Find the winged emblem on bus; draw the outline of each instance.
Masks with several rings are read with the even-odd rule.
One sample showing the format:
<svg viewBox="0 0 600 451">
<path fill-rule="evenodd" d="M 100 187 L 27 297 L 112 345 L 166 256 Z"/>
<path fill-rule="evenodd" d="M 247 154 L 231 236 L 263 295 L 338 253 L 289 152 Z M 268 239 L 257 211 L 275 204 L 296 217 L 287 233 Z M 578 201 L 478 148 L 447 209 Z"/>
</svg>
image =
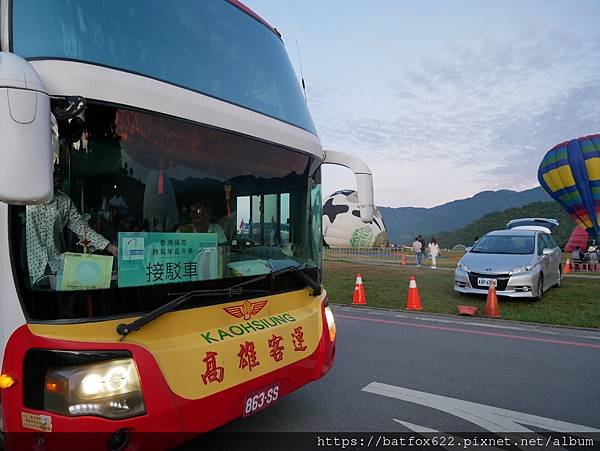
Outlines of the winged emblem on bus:
<svg viewBox="0 0 600 451">
<path fill-rule="evenodd" d="M 259 313 L 264 307 L 268 303 L 268 300 L 254 302 L 246 301 L 242 304 L 237 305 L 223 308 L 227 313 L 237 318 L 241 318 L 245 320 L 249 320 L 253 316 Z"/>
</svg>

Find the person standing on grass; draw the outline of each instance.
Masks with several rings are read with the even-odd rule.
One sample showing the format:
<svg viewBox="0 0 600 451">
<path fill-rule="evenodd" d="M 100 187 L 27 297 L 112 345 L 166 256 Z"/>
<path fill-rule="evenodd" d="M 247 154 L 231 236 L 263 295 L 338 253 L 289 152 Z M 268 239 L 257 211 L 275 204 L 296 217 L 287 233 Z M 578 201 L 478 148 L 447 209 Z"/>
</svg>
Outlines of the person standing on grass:
<svg viewBox="0 0 600 451">
<path fill-rule="evenodd" d="M 421 241 L 420 242 L 419 237 L 415 237 L 415 239 L 412 245 L 413 249 L 416 259 L 416 266 L 419 267 L 421 266 L 421 260 L 422 256 L 423 248 Z"/>
<path fill-rule="evenodd" d="M 437 258 L 440 254 L 439 245 L 436 240 L 435 237 L 432 237 L 428 245 L 429 254 L 432 261 L 431 269 L 436 269 L 436 260 Z"/>
<path fill-rule="evenodd" d="M 427 248 L 427 244 L 423 238 L 421 234 L 418 235 L 418 240 L 420 241 L 421 245 L 422 253 L 422 257 L 421 262 L 424 263 L 425 263 L 423 260 L 427 259 L 427 252 L 426 254 Z"/>
</svg>

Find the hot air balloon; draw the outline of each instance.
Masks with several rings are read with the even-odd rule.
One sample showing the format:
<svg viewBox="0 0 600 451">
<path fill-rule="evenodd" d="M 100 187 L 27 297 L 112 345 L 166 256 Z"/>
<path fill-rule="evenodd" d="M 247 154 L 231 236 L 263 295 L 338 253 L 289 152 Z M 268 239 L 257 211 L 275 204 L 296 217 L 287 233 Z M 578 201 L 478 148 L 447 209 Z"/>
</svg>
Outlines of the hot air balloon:
<svg viewBox="0 0 600 451">
<path fill-rule="evenodd" d="M 565 252 L 570 252 L 574 251 L 577 246 L 584 250 L 587 248 L 587 243 L 589 238 L 588 234 L 584 229 L 579 226 L 575 226 L 570 236 L 569 240 L 565 246 Z"/>
<path fill-rule="evenodd" d="M 360 211 L 358 207 L 358 197 L 355 190 L 341 190 L 330 195 L 323 204 L 323 235 L 325 244 L 331 247 L 378 247 L 387 245 L 388 237 L 380 211 L 376 209 L 372 223 L 363 223 L 360 216 Z"/>
<path fill-rule="evenodd" d="M 589 233 L 590 237 L 600 238 L 600 135 L 596 134 L 564 142 L 554 147 L 544 156 L 538 170 L 538 179 L 541 185 L 550 195 L 554 199 L 561 204 L 577 223 Z"/>
</svg>

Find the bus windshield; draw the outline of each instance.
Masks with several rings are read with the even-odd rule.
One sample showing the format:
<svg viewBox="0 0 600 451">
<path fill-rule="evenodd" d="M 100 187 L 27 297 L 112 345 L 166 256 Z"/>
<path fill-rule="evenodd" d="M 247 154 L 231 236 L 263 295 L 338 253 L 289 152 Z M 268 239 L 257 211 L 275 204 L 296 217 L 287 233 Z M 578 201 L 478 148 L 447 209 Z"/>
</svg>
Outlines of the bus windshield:
<svg viewBox="0 0 600 451">
<path fill-rule="evenodd" d="M 57 58 L 93 63 L 137 73 L 202 93 L 276 118 L 317 134 L 298 81 L 281 40 L 271 29 L 225 0 L 216 1 L 112 0 L 77 1 L 67 0 L 19 0 L 12 3 L 12 51 L 27 59 Z"/>
<path fill-rule="evenodd" d="M 321 257 L 321 200 L 319 163 L 315 157 L 237 134 L 164 116 L 90 101 L 82 116 L 58 122 L 60 145 L 54 168 L 54 198 L 46 204 L 11 208 L 10 237 L 16 276 L 28 318 L 36 320 L 85 319 L 147 312 L 171 300 L 173 295 L 191 290 L 226 288 L 237 281 L 291 266 L 303 266 L 318 279 Z M 290 275 L 265 282 L 260 288 L 275 292 L 302 288 L 297 279 Z"/>
</svg>

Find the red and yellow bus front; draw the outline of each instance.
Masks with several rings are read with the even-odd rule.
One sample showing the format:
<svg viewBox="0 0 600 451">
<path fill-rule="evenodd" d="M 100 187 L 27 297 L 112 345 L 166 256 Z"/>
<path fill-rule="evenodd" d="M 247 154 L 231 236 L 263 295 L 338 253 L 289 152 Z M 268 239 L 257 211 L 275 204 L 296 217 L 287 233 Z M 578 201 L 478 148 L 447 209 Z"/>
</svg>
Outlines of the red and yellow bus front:
<svg viewBox="0 0 600 451">
<path fill-rule="evenodd" d="M 237 417 L 255 413 L 329 371 L 335 354 L 334 322 L 319 286 L 321 274 L 322 217 L 319 161 L 316 156 L 227 131 L 140 110 L 87 100 L 80 124 L 85 141 L 65 124 L 58 125 L 54 199 L 43 205 L 6 207 L 0 221 L 8 225 L 1 238 L 8 252 L 0 256 L 6 296 L 0 306 L 1 314 L 22 309 L 23 324 L 14 323 L 5 346 L 2 364 L 5 386 L 0 392 L 3 431 L 9 440 L 62 439 L 54 432 L 95 431 L 109 434 L 113 444 L 141 439 L 140 431 L 198 432 L 211 430 Z M 158 448 L 157 437 L 145 436 Z M 29 431 L 34 435 L 9 435 Z M 162 437 L 179 440 L 181 435 Z"/>
<path fill-rule="evenodd" d="M 21 447 L 23 441 L 39 441 L 43 436 L 48 446 L 56 445 L 60 449 L 72 441 L 72 437 L 49 432 L 99 432 L 93 437 L 104 443 L 109 439 L 147 445 L 149 437 L 157 448 L 173 445 L 199 432 L 213 429 L 240 416 L 247 416 L 270 406 L 289 393 L 322 376 L 331 368 L 335 353 L 335 327 L 325 296 L 312 296 L 310 289 L 168 313 L 118 342 L 116 329 L 122 319 L 79 324 L 52 325 L 32 324 L 23 326 L 12 335 L 7 346 L 2 373 L 13 377 L 17 384 L 1 391 L 5 433 Z M 153 436 L 136 433 L 158 431 L 185 433 Z M 33 434 L 9 434 L 12 432 L 37 432 Z"/>
</svg>

